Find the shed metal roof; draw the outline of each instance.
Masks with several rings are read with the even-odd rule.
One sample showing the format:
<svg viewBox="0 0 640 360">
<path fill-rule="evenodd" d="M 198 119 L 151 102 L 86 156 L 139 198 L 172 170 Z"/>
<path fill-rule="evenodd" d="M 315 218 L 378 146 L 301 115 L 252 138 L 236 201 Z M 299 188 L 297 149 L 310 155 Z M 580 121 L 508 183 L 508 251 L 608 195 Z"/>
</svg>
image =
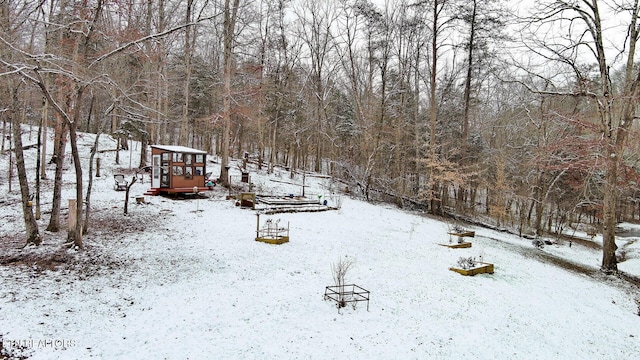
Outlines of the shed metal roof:
<svg viewBox="0 0 640 360">
<path fill-rule="evenodd" d="M 160 145 L 151 145 L 152 148 L 155 148 L 167 151 L 179 153 L 205 154 L 207 154 L 207 152 L 200 150 L 192 148 L 182 146 Z"/>
</svg>

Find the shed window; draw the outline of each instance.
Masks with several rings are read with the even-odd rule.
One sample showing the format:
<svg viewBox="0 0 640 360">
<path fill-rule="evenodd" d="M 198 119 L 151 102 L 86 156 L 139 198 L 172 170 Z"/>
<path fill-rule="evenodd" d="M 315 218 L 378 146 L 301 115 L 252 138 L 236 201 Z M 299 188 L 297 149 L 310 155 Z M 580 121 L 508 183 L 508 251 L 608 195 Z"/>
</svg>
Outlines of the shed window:
<svg viewBox="0 0 640 360">
<path fill-rule="evenodd" d="M 183 153 L 174 153 L 173 156 L 173 162 L 177 162 L 182 163 L 183 161 Z"/>
<path fill-rule="evenodd" d="M 193 173 L 197 176 L 199 176 L 203 175 L 203 167 L 201 166 L 196 166 L 195 169 L 195 173 Z"/>
<path fill-rule="evenodd" d="M 184 174 L 184 170 L 182 166 L 173 166 L 172 174 L 175 176 L 182 176 Z"/>
<path fill-rule="evenodd" d="M 184 160 L 185 164 L 190 165 L 192 160 L 192 155 L 190 154 L 185 154 L 184 156 Z"/>
<path fill-rule="evenodd" d="M 195 157 L 195 163 L 203 163 L 204 161 L 204 155 L 202 154 L 196 154 Z"/>
</svg>

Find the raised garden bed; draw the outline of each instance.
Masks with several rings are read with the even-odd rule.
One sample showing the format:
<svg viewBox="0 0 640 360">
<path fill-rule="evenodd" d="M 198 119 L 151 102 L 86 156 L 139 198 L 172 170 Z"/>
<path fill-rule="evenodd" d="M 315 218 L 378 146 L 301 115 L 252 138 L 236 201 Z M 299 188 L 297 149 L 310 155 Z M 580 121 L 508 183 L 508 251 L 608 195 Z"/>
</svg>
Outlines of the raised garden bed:
<svg viewBox="0 0 640 360">
<path fill-rule="evenodd" d="M 258 237 L 254 240 L 265 243 L 272 244 L 278 244 L 276 245 L 283 244 L 289 242 L 289 236 L 279 236 L 271 237 L 265 236 L 267 237 Z"/>
<path fill-rule="evenodd" d="M 458 242 L 463 242 L 464 238 L 467 237 L 475 237 L 475 231 L 454 231 L 447 233 L 451 236 L 455 236 L 458 238 Z"/>
<path fill-rule="evenodd" d="M 452 267 L 448 269 L 455 272 L 456 272 L 462 275 L 469 276 L 473 276 L 477 274 L 487 273 L 492 274 L 494 273 L 494 264 L 490 263 L 480 262 L 475 262 L 474 266 L 468 268 L 456 267 Z"/>
<path fill-rule="evenodd" d="M 456 243 L 442 244 L 438 244 L 449 248 L 468 248 L 472 247 L 472 243 L 463 241 L 463 242 Z"/>
<path fill-rule="evenodd" d="M 475 237 L 475 231 L 463 231 L 461 232 L 451 232 L 448 234 L 460 237 Z"/>
<path fill-rule="evenodd" d="M 472 246 L 472 243 L 464 240 L 467 237 L 475 237 L 475 231 L 469 231 L 462 228 L 458 228 L 448 232 L 449 236 L 449 244 L 439 244 L 450 248 L 468 248 Z M 452 237 L 457 237 L 457 243 L 454 243 Z"/>
<path fill-rule="evenodd" d="M 257 217 L 256 241 L 262 242 L 270 244 L 283 244 L 289 241 L 289 226 L 288 222 L 286 228 L 279 225 L 280 220 L 273 221 L 272 219 L 267 219 L 264 224 L 262 228 L 260 228 L 260 215 L 258 212 Z"/>
</svg>

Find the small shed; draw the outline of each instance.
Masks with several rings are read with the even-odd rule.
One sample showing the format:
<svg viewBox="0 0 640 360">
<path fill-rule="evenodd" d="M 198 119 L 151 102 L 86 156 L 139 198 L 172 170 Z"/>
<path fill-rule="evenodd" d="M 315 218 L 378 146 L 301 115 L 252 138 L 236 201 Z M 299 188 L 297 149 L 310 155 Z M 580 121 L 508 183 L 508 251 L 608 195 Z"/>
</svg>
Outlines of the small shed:
<svg viewBox="0 0 640 360">
<path fill-rule="evenodd" d="M 206 157 L 207 153 L 204 151 L 183 146 L 151 145 L 152 162 L 151 187 L 146 193 L 146 195 L 156 195 L 162 193 L 174 194 L 179 193 L 191 193 L 209 190 L 205 185 L 206 177 Z"/>
</svg>

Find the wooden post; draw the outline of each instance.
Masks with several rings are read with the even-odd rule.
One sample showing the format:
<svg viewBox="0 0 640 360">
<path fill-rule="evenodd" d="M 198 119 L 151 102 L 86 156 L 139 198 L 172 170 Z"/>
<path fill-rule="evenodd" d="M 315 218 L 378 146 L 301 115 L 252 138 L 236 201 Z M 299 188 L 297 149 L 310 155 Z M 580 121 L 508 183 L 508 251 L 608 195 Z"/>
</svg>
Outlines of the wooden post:
<svg viewBox="0 0 640 360">
<path fill-rule="evenodd" d="M 200 212 L 199 211 L 199 203 L 198 190 L 198 186 L 194 186 L 193 189 L 193 191 L 196 196 L 196 213 Z"/>
<path fill-rule="evenodd" d="M 259 237 L 260 221 L 259 222 L 260 217 L 260 213 L 256 213 L 257 218 L 256 231 L 256 241 Z"/>
<path fill-rule="evenodd" d="M 96 159 L 96 172 L 95 177 L 101 177 L 100 171 L 101 163 L 101 159 L 102 158 L 98 157 Z"/>
</svg>

